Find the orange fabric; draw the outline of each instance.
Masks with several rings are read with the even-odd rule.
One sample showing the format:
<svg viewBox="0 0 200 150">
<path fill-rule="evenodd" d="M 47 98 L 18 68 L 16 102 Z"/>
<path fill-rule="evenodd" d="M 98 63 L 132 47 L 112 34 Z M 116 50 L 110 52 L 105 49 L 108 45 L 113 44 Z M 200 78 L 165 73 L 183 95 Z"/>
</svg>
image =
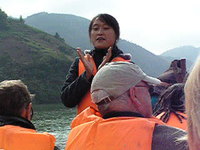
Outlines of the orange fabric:
<svg viewBox="0 0 200 150">
<path fill-rule="evenodd" d="M 55 142 L 56 140 L 54 136 L 47 133 L 37 133 L 36 131 L 32 129 L 28 129 L 17 126 L 10 125 L 6 125 L 1 127 L 0 128 L 0 149 L 7 150 L 54 150 Z"/>
<path fill-rule="evenodd" d="M 95 109 L 96 110 L 98 110 L 97 106 L 91 101 L 91 95 L 89 90 L 83 98 L 78 105 L 77 110 L 78 115 L 80 112 L 81 112 L 89 106 Z M 79 77 L 85 70 L 85 68 L 81 60 L 79 58 L 79 69 L 78 73 L 79 71 Z M 95 75 L 97 71 L 97 69 L 94 61 L 92 58 L 92 62 L 95 67 L 94 66 L 93 74 Z M 87 59 L 86 55 L 85 58 Z"/>
<path fill-rule="evenodd" d="M 91 107 L 88 107 L 84 110 L 74 118 L 71 124 L 71 129 L 83 123 L 84 123 L 96 120 L 97 118 L 98 120 L 100 116 L 101 118 L 101 114 L 96 110 Z"/>
<path fill-rule="evenodd" d="M 166 124 L 170 126 L 171 126 L 183 129 L 184 130 L 188 129 L 187 128 L 187 120 L 182 118 L 182 124 L 174 113 L 171 113 L 168 121 Z M 164 113 L 163 111 L 163 113 L 159 114 L 156 118 L 160 119 L 161 117 Z M 187 118 L 187 115 L 185 113 L 177 112 L 178 113 L 182 115 Z"/>
<path fill-rule="evenodd" d="M 104 119 L 100 117 L 98 118 L 94 118 L 94 120 L 79 125 L 72 129 L 68 137 L 68 139 L 65 150 L 77 150 L 81 149 L 94 150 L 151 150 L 152 144 L 152 140 L 154 128 L 156 124 L 163 124 L 160 120 L 155 118 L 151 118 L 147 119 L 148 118 L 130 117 L 116 117 L 108 119 Z"/>
<path fill-rule="evenodd" d="M 98 110 L 97 106 L 95 105 L 97 104 L 92 103 L 91 99 L 91 95 L 89 90 L 78 105 L 77 110 L 78 115 L 81 112 L 89 106 L 96 110 Z M 81 60 L 79 58 L 79 77 L 84 71 L 85 73 L 85 68 Z M 119 61 L 129 61 L 130 63 L 130 60 L 125 60 L 124 58 L 120 57 L 115 57 L 112 61 L 112 62 Z M 97 72 L 97 68 L 93 59 L 92 58 L 92 62 L 95 67 L 94 66 L 93 74 L 95 75 Z M 84 57 L 87 59 L 87 56 Z"/>
</svg>

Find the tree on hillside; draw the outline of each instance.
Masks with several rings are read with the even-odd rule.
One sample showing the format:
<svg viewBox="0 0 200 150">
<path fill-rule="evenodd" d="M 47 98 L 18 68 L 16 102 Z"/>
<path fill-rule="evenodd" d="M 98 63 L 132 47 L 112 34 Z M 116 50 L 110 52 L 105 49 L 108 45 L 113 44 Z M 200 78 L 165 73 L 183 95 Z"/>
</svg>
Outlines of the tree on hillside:
<svg viewBox="0 0 200 150">
<path fill-rule="evenodd" d="M 60 35 L 56 32 L 54 36 L 55 38 L 61 41 L 64 41 L 64 39 L 60 37 Z"/>
<path fill-rule="evenodd" d="M 20 22 L 20 23 L 24 24 L 25 21 L 24 20 L 20 14 L 20 20 L 19 18 Z"/>
<path fill-rule="evenodd" d="M 7 14 L 3 11 L 0 9 L 0 30 L 5 30 L 7 27 Z"/>
</svg>

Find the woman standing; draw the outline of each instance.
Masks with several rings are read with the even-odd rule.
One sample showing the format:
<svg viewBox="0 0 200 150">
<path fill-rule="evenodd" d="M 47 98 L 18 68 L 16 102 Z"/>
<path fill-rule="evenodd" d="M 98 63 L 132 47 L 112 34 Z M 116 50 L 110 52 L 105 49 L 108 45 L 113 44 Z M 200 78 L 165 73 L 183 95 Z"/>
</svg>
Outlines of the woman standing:
<svg viewBox="0 0 200 150">
<path fill-rule="evenodd" d="M 97 111 L 97 108 L 95 104 L 91 102 L 90 92 L 90 88 L 92 80 L 97 71 L 102 67 L 105 63 L 113 61 L 130 61 L 130 55 L 124 55 L 122 51 L 118 48 L 116 44 L 119 39 L 120 33 L 119 25 L 116 19 L 112 16 L 108 14 L 99 14 L 93 18 L 89 26 L 89 35 L 92 45 L 93 43 L 94 49 L 88 52 L 84 55 L 81 49 L 77 47 L 77 52 L 79 56 L 72 64 L 69 70 L 63 87 L 61 91 L 61 97 L 63 104 L 67 107 L 75 107 L 77 104 L 78 113 L 79 113 L 89 106 L 94 110 Z"/>
</svg>

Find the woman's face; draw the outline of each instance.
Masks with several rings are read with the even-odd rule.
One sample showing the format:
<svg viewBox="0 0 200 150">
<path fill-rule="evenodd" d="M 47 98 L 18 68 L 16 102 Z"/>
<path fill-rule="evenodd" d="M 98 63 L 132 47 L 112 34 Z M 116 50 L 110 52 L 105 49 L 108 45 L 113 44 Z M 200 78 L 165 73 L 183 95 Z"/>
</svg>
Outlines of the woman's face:
<svg viewBox="0 0 200 150">
<path fill-rule="evenodd" d="M 113 46 L 116 40 L 116 35 L 112 27 L 109 26 L 105 23 L 101 21 L 97 18 L 93 23 L 92 28 L 90 35 L 90 38 L 92 43 L 95 48 L 110 48 L 108 47 Z"/>
</svg>

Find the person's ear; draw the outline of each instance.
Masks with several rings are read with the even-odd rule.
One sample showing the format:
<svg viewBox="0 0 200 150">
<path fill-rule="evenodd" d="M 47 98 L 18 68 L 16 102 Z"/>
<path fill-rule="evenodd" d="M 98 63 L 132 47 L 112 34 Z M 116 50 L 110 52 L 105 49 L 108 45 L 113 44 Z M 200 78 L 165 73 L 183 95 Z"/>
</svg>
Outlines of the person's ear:
<svg viewBox="0 0 200 150">
<path fill-rule="evenodd" d="M 32 103 L 29 103 L 28 107 L 27 108 L 27 116 L 28 120 L 31 120 L 32 118 Z"/>
<path fill-rule="evenodd" d="M 25 119 L 31 120 L 32 116 L 32 103 L 29 103 L 27 107 L 23 109 L 22 113 L 22 117 L 27 118 Z"/>
<path fill-rule="evenodd" d="M 141 105 L 141 104 L 136 95 L 136 88 L 135 87 L 131 87 L 129 90 L 129 92 L 130 98 L 136 109 L 142 106 Z"/>
</svg>

